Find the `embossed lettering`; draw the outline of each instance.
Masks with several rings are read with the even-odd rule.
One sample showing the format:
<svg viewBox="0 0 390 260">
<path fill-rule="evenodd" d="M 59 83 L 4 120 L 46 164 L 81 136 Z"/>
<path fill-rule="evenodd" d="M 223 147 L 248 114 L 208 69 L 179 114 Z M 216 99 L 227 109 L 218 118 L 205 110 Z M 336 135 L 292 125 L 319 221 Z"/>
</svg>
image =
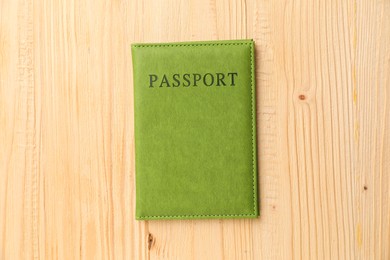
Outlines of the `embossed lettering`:
<svg viewBox="0 0 390 260">
<path fill-rule="evenodd" d="M 213 72 L 202 73 L 187 73 L 181 74 L 177 73 L 173 74 L 160 74 L 162 75 L 154 74 L 149 74 L 149 88 L 153 88 L 157 86 L 160 88 L 169 87 L 175 87 L 173 88 L 182 87 L 192 87 L 205 86 L 209 87 L 214 86 L 235 86 L 237 82 L 239 76 L 237 72 L 226 72 L 228 73 L 219 72 L 211 73 Z"/>
</svg>

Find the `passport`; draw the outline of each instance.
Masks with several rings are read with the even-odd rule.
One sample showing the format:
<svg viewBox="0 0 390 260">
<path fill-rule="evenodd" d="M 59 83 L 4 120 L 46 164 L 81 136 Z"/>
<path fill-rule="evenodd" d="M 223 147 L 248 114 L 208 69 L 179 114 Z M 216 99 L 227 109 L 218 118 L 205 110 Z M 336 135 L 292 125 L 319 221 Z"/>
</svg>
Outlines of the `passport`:
<svg viewBox="0 0 390 260">
<path fill-rule="evenodd" d="M 162 43 L 147 43 L 131 44 L 132 54 L 134 103 L 136 209 L 135 216 L 137 220 L 169 219 L 247 218 L 254 218 L 259 215 L 258 204 L 256 125 L 255 62 L 253 40 L 229 40 L 219 41 Z"/>
</svg>

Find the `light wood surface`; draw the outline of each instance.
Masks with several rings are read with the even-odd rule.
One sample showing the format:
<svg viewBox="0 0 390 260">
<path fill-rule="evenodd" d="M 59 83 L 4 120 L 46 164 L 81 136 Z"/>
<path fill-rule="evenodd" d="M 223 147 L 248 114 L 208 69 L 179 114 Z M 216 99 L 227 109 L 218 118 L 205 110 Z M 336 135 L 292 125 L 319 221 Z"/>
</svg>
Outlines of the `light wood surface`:
<svg viewBox="0 0 390 260">
<path fill-rule="evenodd" d="M 275 0 L 242 1 L 204 0 L 118 0 L 114 1 L 92 0 L 0 0 L 0 259 L 285 259 L 390 259 L 390 0 Z M 257 110 L 261 217 L 254 220 L 134 221 L 135 190 L 132 73 L 130 44 L 134 42 L 155 42 L 230 39 L 253 38 L 256 42 Z"/>
</svg>

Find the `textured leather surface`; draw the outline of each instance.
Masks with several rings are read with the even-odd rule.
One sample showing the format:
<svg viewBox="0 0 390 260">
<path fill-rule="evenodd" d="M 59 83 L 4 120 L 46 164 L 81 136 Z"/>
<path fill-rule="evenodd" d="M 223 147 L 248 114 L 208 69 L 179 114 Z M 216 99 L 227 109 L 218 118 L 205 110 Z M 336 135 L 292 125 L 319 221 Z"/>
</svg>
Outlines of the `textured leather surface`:
<svg viewBox="0 0 390 260">
<path fill-rule="evenodd" d="M 194 42 L 155 44 L 132 44 L 132 54 L 134 77 L 136 188 L 136 219 L 142 220 L 151 219 L 225 218 L 249 218 L 258 216 L 255 98 L 254 57 L 254 45 L 252 39 L 232 41 Z"/>
</svg>

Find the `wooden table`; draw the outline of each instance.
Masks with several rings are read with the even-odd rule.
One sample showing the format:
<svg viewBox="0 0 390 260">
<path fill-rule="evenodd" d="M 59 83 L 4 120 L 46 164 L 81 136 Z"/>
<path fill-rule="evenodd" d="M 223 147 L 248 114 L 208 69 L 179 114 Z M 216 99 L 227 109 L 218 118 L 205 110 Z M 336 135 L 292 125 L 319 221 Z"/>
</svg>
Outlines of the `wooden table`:
<svg viewBox="0 0 390 260">
<path fill-rule="evenodd" d="M 390 1 L 352 0 L 278 0 L 274 1 L 170 0 L 85 0 L 81 1 L 69 0 L 0 0 L 0 259 L 279 259 L 390 259 Z M 134 42 L 161 42 L 253 38 L 256 43 L 257 110 L 261 217 L 254 220 L 134 221 L 135 196 L 133 94 L 130 44 Z"/>
</svg>

